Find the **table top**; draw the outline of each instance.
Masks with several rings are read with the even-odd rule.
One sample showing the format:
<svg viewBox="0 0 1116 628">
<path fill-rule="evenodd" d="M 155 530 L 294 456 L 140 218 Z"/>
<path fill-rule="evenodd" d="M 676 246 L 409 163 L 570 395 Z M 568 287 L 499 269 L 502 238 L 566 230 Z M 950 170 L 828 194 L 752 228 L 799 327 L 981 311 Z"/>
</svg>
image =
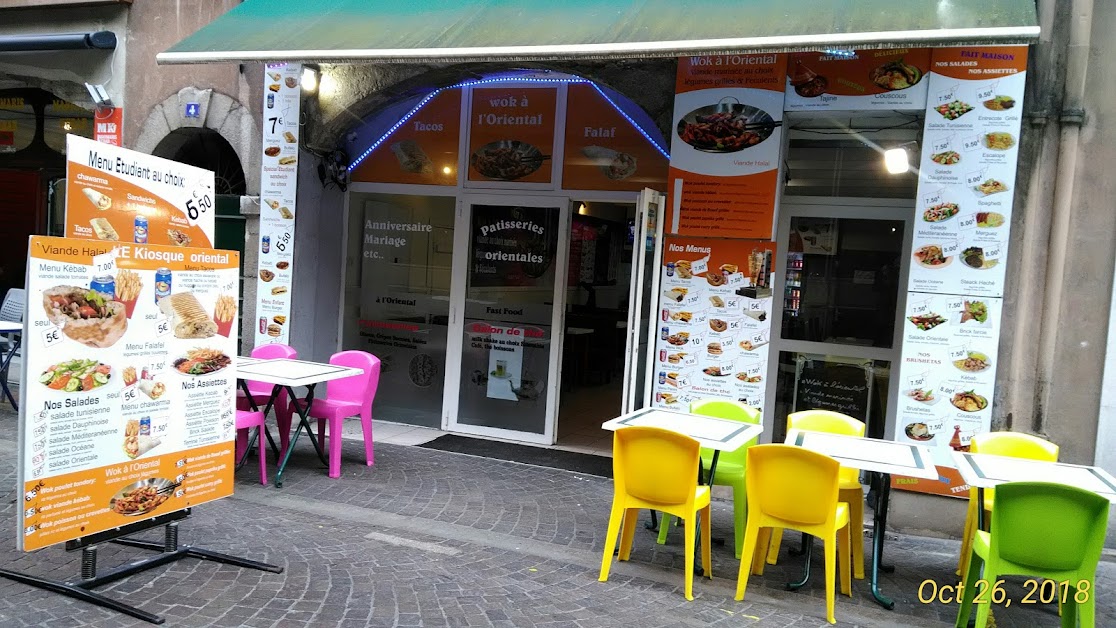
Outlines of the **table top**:
<svg viewBox="0 0 1116 628">
<path fill-rule="evenodd" d="M 702 447 L 718 451 L 735 451 L 763 432 L 763 426 L 759 424 L 751 424 L 725 419 L 658 409 L 642 409 L 611 420 L 602 425 L 602 429 L 614 431 L 624 427 L 638 426 L 662 428 L 688 436 L 698 441 Z"/>
<path fill-rule="evenodd" d="M 5 333 L 22 332 L 23 328 L 23 322 L 4 321 L 0 321 L 0 333 Z"/>
<path fill-rule="evenodd" d="M 838 460 L 843 466 L 867 471 L 900 475 L 917 478 L 938 480 L 939 476 L 928 447 L 885 440 L 791 429 L 788 433 L 784 443 L 828 455 Z"/>
<path fill-rule="evenodd" d="M 274 359 L 262 360 L 241 358 L 235 370 L 238 378 L 284 386 L 304 386 L 363 374 L 362 369 L 300 360 L 282 359 Z"/>
<path fill-rule="evenodd" d="M 1026 481 L 1055 482 L 1095 492 L 1116 504 L 1116 479 L 1104 470 L 1098 467 L 1075 465 L 967 452 L 952 452 L 953 458 L 963 479 L 972 487 L 989 488 L 1007 482 Z"/>
</svg>

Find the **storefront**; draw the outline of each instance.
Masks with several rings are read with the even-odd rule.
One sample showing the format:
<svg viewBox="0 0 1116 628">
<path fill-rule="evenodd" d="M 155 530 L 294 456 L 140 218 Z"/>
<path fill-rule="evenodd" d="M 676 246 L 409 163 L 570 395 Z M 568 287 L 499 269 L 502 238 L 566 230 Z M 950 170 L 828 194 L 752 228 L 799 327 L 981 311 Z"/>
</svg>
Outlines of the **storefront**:
<svg viewBox="0 0 1116 628">
<path fill-rule="evenodd" d="M 487 72 L 474 64 L 448 82 L 441 65 L 427 86 L 383 104 L 345 133 L 351 182 L 342 203 L 344 285 L 338 298 L 338 348 L 366 348 L 385 360 L 376 414 L 383 419 L 542 444 L 560 442 L 568 424 L 598 420 L 646 404 L 684 408 L 693 398 L 734 398 L 763 408 L 769 437 L 779 437 L 787 411 L 826 406 L 863 418 L 874 435 L 927 442 L 946 455 L 990 427 L 1012 193 L 1026 71 L 1026 48 L 992 45 L 1028 42 L 1035 32 L 1033 9 L 1020 2 L 1013 26 L 957 31 L 948 28 L 833 36 L 843 44 L 744 39 L 685 46 L 676 39 L 580 46 L 585 54 L 679 56 L 670 120 L 653 119 L 627 95 L 572 71 Z M 253 15 L 250 2 L 164 56 L 168 61 L 303 59 L 313 34 L 303 26 L 296 43 L 230 50 L 219 34 Z M 492 60 L 508 55 L 552 59 L 579 55 L 552 42 L 473 53 L 439 42 L 439 49 L 346 49 L 341 35 L 336 58 Z M 935 46 L 979 40 L 982 46 L 904 49 L 912 39 Z M 856 42 L 889 45 L 891 50 L 857 49 Z M 825 51 L 785 53 L 790 46 Z M 751 54 L 705 54 L 748 49 Z"/>
</svg>

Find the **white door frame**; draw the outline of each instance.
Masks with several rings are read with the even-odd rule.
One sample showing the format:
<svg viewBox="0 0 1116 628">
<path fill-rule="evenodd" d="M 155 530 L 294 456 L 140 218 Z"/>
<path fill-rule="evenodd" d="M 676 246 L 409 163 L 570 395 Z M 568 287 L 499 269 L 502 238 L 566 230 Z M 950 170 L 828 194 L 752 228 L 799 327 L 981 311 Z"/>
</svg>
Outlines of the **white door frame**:
<svg viewBox="0 0 1116 628">
<path fill-rule="evenodd" d="M 652 389 L 656 325 L 651 325 L 649 316 L 647 329 L 642 329 L 644 305 L 644 283 L 652 282 L 648 298 L 653 301 L 648 312 L 652 313 L 658 309 L 657 295 L 661 275 L 658 262 L 661 258 L 665 203 L 665 194 L 646 188 L 640 192 L 636 210 L 636 228 L 634 234 L 628 317 L 626 332 L 625 361 L 623 380 L 622 415 L 650 405 Z M 640 333 L 645 335 L 647 354 L 643 363 L 639 361 Z M 648 276 L 645 272 L 648 255 L 653 255 L 655 272 Z M 642 376 L 645 385 L 642 397 L 637 399 L 637 387 L 635 383 Z M 649 231 L 654 238 L 655 246 L 652 252 L 646 251 L 646 243 Z"/>
<path fill-rule="evenodd" d="M 914 224 L 914 201 L 909 199 L 891 199 L 836 197 L 790 197 L 784 196 L 778 220 L 777 239 L 777 253 L 779 262 L 776 266 L 773 288 L 772 311 L 772 340 L 769 355 L 764 415 L 765 439 L 770 441 L 776 424 L 783 424 L 786 418 L 774 416 L 780 352 L 802 352 L 862 359 L 885 360 L 890 362 L 888 402 L 884 419 L 885 430 L 884 437 L 890 440 L 894 435 L 894 420 L 898 401 L 899 383 L 898 370 L 901 363 L 903 328 Z M 904 226 L 892 348 L 884 348 L 786 339 L 782 338 L 782 327 L 790 224 L 793 217 L 835 218 L 902 221 Z"/>
<path fill-rule="evenodd" d="M 571 220 L 570 200 L 569 196 L 533 194 L 518 196 L 508 194 L 466 193 L 458 195 L 454 234 L 453 265 L 451 283 L 449 336 L 447 342 L 447 357 L 445 387 L 443 393 L 443 429 L 447 431 L 545 445 L 554 445 L 557 435 L 556 425 L 561 379 L 561 358 L 565 335 L 566 290 Z M 551 336 L 546 395 L 546 413 L 543 434 L 466 424 L 459 422 L 459 406 L 461 385 L 465 311 L 469 266 L 472 206 L 485 204 L 507 206 L 540 207 L 557 207 L 559 211 L 551 326 Z"/>
</svg>

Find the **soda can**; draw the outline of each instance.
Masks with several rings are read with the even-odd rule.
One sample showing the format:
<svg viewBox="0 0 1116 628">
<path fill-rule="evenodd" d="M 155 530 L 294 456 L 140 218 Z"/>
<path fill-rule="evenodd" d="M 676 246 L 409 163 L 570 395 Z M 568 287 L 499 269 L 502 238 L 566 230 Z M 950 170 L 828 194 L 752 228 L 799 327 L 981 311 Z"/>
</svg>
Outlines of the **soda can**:
<svg viewBox="0 0 1116 628">
<path fill-rule="evenodd" d="M 141 374 L 141 378 L 142 380 L 146 380 L 150 379 L 150 375 L 149 368 L 148 366 L 143 366 Z"/>
<path fill-rule="evenodd" d="M 676 266 L 674 262 L 668 262 L 666 265 L 666 273 L 667 277 L 673 277 L 675 274 L 675 268 Z"/>
<path fill-rule="evenodd" d="M 666 382 L 666 372 L 661 370 L 658 374 L 658 380 L 660 385 L 665 384 Z"/>
<path fill-rule="evenodd" d="M 660 350 L 659 353 L 659 361 L 664 363 L 667 359 L 667 352 L 664 350 Z"/>
<path fill-rule="evenodd" d="M 260 317 L 259 322 L 259 333 L 263 334 L 267 334 L 267 317 Z"/>
<path fill-rule="evenodd" d="M 274 109 L 275 100 L 275 96 L 272 92 L 267 95 L 267 109 Z"/>
<path fill-rule="evenodd" d="M 666 340 L 670 337 L 669 327 L 663 326 L 661 329 L 661 339 L 665 341 Z"/>
<path fill-rule="evenodd" d="M 172 282 L 172 273 L 167 267 L 162 267 L 156 270 L 155 277 L 155 302 L 157 303 L 171 294 Z"/>
<path fill-rule="evenodd" d="M 667 309 L 663 309 L 662 311 L 661 309 L 661 319 L 664 323 L 668 320 L 669 316 L 669 312 Z"/>
<path fill-rule="evenodd" d="M 148 242 L 148 227 L 149 225 L 147 216 L 137 215 L 134 220 L 134 243 L 145 244 Z"/>
<path fill-rule="evenodd" d="M 270 243 L 271 239 L 269 235 L 265 235 L 261 237 L 261 252 L 264 254 L 268 254 L 270 250 Z"/>
<path fill-rule="evenodd" d="M 93 278 L 90 284 L 90 290 L 98 292 L 107 295 L 111 298 L 113 298 L 115 294 L 115 281 L 112 275 L 101 275 Z"/>
<path fill-rule="evenodd" d="M 151 435 L 151 418 L 148 416 L 140 419 L 139 426 L 139 435 Z"/>
</svg>

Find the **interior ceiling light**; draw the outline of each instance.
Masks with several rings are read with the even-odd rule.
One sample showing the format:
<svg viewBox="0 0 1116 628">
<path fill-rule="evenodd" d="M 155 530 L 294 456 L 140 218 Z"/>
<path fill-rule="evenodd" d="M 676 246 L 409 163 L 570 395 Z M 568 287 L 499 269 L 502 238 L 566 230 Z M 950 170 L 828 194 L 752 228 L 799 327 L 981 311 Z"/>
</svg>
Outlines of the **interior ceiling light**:
<svg viewBox="0 0 1116 628">
<path fill-rule="evenodd" d="M 584 84 L 592 86 L 604 100 L 608 103 L 662 155 L 669 160 L 669 151 L 661 146 L 598 85 L 586 79 L 577 78 L 500 77 L 478 80 L 472 80 L 441 88 L 437 88 L 425 96 L 361 154 L 347 167 L 350 172 L 354 169 L 419 111 L 440 93 L 447 90 L 484 85 L 507 83 Z"/>
</svg>

